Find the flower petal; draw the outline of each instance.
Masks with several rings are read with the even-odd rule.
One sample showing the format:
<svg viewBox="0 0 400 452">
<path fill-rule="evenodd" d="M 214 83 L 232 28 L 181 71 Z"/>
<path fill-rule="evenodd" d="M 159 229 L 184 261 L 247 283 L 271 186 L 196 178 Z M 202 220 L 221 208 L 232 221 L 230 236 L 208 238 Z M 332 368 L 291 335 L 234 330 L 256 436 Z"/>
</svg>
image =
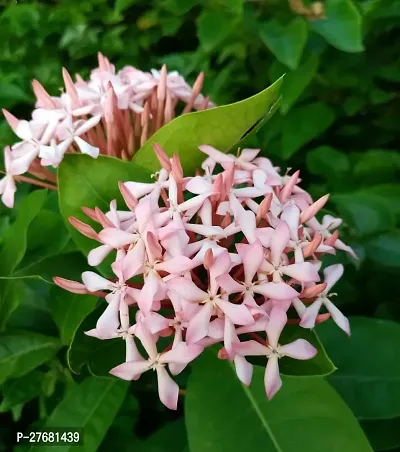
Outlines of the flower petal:
<svg viewBox="0 0 400 452">
<path fill-rule="evenodd" d="M 254 292 L 264 295 L 266 297 L 278 300 L 290 300 L 295 297 L 299 295 L 297 291 L 285 283 L 280 283 L 268 282 L 266 283 L 262 283 L 254 286 L 253 289 Z"/>
<path fill-rule="evenodd" d="M 189 345 L 194 344 L 208 335 L 208 332 L 210 320 L 214 307 L 211 303 L 207 303 L 202 306 L 194 317 L 190 321 L 187 329 L 186 336 L 186 340 Z"/>
<path fill-rule="evenodd" d="M 236 373 L 240 381 L 247 386 L 249 386 L 250 385 L 253 373 L 253 366 L 242 356 L 236 355 L 234 359 L 234 361 Z"/>
<path fill-rule="evenodd" d="M 280 262 L 281 256 L 289 241 L 290 237 L 290 231 L 288 226 L 285 221 L 281 221 L 278 225 L 273 234 L 271 238 L 271 252 L 272 262 L 277 266 Z"/>
<path fill-rule="evenodd" d="M 164 367 L 157 367 L 158 391 L 161 402 L 168 408 L 172 410 L 176 410 L 177 408 L 178 397 L 179 391 L 179 387 L 175 381 L 171 378 L 167 371 Z"/>
<path fill-rule="evenodd" d="M 324 281 L 328 284 L 325 290 L 328 294 L 331 289 L 338 281 L 342 276 L 344 271 L 344 268 L 342 264 L 336 264 L 328 267 L 324 269 Z"/>
<path fill-rule="evenodd" d="M 274 306 L 272 309 L 270 315 L 269 320 L 266 326 L 266 331 L 269 343 L 273 348 L 277 348 L 280 335 L 283 329 L 287 322 L 287 316 L 285 311 L 279 307 Z"/>
<path fill-rule="evenodd" d="M 104 228 L 98 235 L 102 242 L 115 248 L 127 245 L 136 242 L 137 236 L 134 234 L 129 233 L 116 228 Z"/>
<path fill-rule="evenodd" d="M 267 346 L 263 345 L 255 340 L 244 341 L 246 342 L 235 343 L 234 348 L 235 352 L 241 356 L 267 356 L 270 351 Z"/>
<path fill-rule="evenodd" d="M 237 325 L 249 325 L 254 323 L 254 319 L 249 310 L 245 305 L 241 304 L 234 304 L 228 301 L 218 300 L 218 306 L 233 323 Z"/>
<path fill-rule="evenodd" d="M 149 369 L 149 363 L 146 359 L 142 361 L 136 361 L 126 362 L 115 367 L 111 369 L 109 373 L 124 380 L 129 380 L 127 381 L 133 380 Z"/>
<path fill-rule="evenodd" d="M 112 284 L 110 281 L 103 277 L 95 273 L 90 271 L 87 271 L 82 274 L 82 280 L 86 288 L 91 292 L 93 292 L 104 289 L 111 290 L 112 288 Z"/>
<path fill-rule="evenodd" d="M 197 344 L 188 345 L 183 342 L 179 342 L 175 347 L 170 350 L 166 352 L 161 354 L 159 361 L 163 363 L 174 363 L 187 364 L 192 361 L 200 355 L 205 348 Z"/>
<path fill-rule="evenodd" d="M 282 383 L 279 372 L 278 357 L 275 355 L 271 355 L 268 361 L 266 368 L 264 380 L 265 388 L 267 396 L 269 400 L 278 392 L 282 385 Z"/>
<path fill-rule="evenodd" d="M 303 339 L 297 339 L 291 343 L 280 346 L 279 352 L 284 354 L 284 355 L 295 359 L 304 360 L 310 359 L 314 357 L 317 353 L 317 349 L 313 346 L 307 341 Z"/>
</svg>

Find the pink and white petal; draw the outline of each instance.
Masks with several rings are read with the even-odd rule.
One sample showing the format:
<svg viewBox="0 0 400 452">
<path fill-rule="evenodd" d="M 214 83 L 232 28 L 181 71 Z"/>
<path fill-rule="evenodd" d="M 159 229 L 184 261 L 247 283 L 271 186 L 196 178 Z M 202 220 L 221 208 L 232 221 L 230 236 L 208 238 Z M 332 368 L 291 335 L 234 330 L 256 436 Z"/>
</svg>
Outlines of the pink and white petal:
<svg viewBox="0 0 400 452">
<path fill-rule="evenodd" d="M 158 383 L 158 389 L 159 397 L 162 403 L 168 408 L 172 410 L 176 410 L 177 406 L 179 391 L 179 387 L 175 381 L 171 378 L 167 371 L 164 367 L 156 367 Z"/>
<path fill-rule="evenodd" d="M 14 206 L 14 197 L 16 190 L 16 185 L 11 175 L 7 175 L 1 180 L 0 181 L 0 192 L 2 195 L 1 199 L 4 204 L 5 205 L 9 208 L 13 208 Z"/>
<path fill-rule="evenodd" d="M 137 241 L 137 236 L 128 232 L 115 228 L 105 228 L 98 234 L 101 241 L 106 244 L 112 246 L 116 248 L 128 245 L 133 243 Z"/>
<path fill-rule="evenodd" d="M 145 246 L 143 240 L 139 240 L 133 248 L 129 249 L 126 255 L 122 261 L 122 269 L 123 279 L 127 280 L 137 275 L 142 272 L 145 260 Z"/>
<path fill-rule="evenodd" d="M 186 336 L 186 340 L 189 345 L 194 344 L 202 339 L 208 335 L 209 323 L 214 309 L 212 303 L 207 303 L 202 306 L 194 317 L 190 321 L 187 329 Z"/>
<path fill-rule="evenodd" d="M 269 400 L 278 392 L 282 385 L 282 383 L 279 372 L 278 357 L 275 355 L 271 355 L 268 360 L 265 372 L 264 381 L 266 393 Z"/>
<path fill-rule="evenodd" d="M 188 181 L 186 185 L 186 189 L 190 192 L 197 195 L 201 194 L 205 194 L 206 192 L 210 191 L 211 187 L 211 183 L 201 176 L 195 176 Z"/>
<path fill-rule="evenodd" d="M 217 341 L 222 341 L 224 336 L 224 332 L 225 322 L 222 318 L 216 318 L 210 322 L 208 332 L 208 336 L 211 338 L 219 340 Z"/>
<path fill-rule="evenodd" d="M 143 358 L 140 354 L 136 346 L 134 339 L 131 335 L 127 335 L 125 339 L 126 349 L 126 362 L 143 360 Z"/>
<path fill-rule="evenodd" d="M 111 290 L 112 288 L 112 284 L 110 281 L 103 277 L 93 272 L 87 271 L 82 274 L 82 280 L 86 288 L 91 292 L 95 292 L 99 290 Z"/>
<path fill-rule="evenodd" d="M 205 348 L 197 344 L 188 345 L 184 342 L 179 342 L 175 347 L 168 351 L 160 355 L 159 362 L 164 363 L 171 363 L 188 364 L 196 358 L 203 352 L 204 349 Z"/>
<path fill-rule="evenodd" d="M 87 336 L 94 337 L 101 340 L 110 339 L 116 338 L 119 337 L 119 334 L 115 329 L 111 330 L 102 330 L 100 331 L 96 328 L 84 332 Z"/>
<path fill-rule="evenodd" d="M 255 215 L 252 211 L 248 210 L 244 210 L 239 214 L 238 221 L 240 228 L 248 242 L 250 245 L 256 241 L 256 219 Z"/>
<path fill-rule="evenodd" d="M 266 356 L 270 353 L 270 349 L 266 346 L 254 340 L 250 340 L 245 342 L 235 343 L 234 345 L 234 349 L 237 354 L 241 356 Z"/>
<path fill-rule="evenodd" d="M 184 278 L 175 278 L 168 281 L 167 285 L 169 289 L 174 291 L 180 295 L 184 299 L 188 301 L 195 302 L 199 302 L 208 299 L 208 294 L 202 290 L 197 287 L 194 282 L 188 279 Z"/>
<path fill-rule="evenodd" d="M 135 333 L 136 337 L 140 340 L 150 359 L 155 360 L 158 354 L 157 349 L 155 335 L 154 337 L 142 323 L 136 323 Z"/>
<path fill-rule="evenodd" d="M 85 133 L 94 127 L 100 122 L 101 118 L 101 116 L 95 116 L 86 121 L 79 127 L 75 130 L 75 134 L 78 136 L 84 133 Z"/>
<path fill-rule="evenodd" d="M 263 315 L 265 316 L 261 317 L 254 322 L 256 323 L 246 326 L 244 326 L 236 328 L 236 333 L 238 334 L 242 334 L 252 332 L 256 332 L 265 331 L 266 326 L 268 322 L 269 317 L 267 315 Z"/>
<path fill-rule="evenodd" d="M 143 373 L 149 369 L 149 363 L 146 359 L 142 361 L 136 361 L 126 362 L 117 366 L 110 370 L 110 374 L 115 376 L 124 380 L 130 381 L 136 379 Z"/>
<path fill-rule="evenodd" d="M 354 251 L 350 246 L 346 245 L 339 239 L 337 239 L 334 245 L 335 248 L 340 250 L 348 252 L 354 259 L 358 260 L 358 257 Z"/>
<path fill-rule="evenodd" d="M 303 339 L 297 339 L 291 343 L 283 345 L 279 347 L 279 352 L 289 357 L 300 360 L 307 360 L 313 358 L 317 353 L 317 349 L 313 346 L 307 341 Z"/>
<path fill-rule="evenodd" d="M 280 218 L 287 223 L 288 227 L 289 227 L 291 239 L 298 242 L 298 233 L 299 225 L 300 211 L 297 206 L 292 204 L 284 208 Z"/>
<path fill-rule="evenodd" d="M 317 316 L 322 305 L 322 300 L 321 298 L 317 298 L 311 305 L 306 308 L 301 317 L 301 319 L 300 326 L 304 328 L 314 328 Z"/>
<path fill-rule="evenodd" d="M 350 336 L 350 326 L 349 321 L 335 305 L 329 300 L 325 300 L 325 302 L 324 303 L 327 309 L 330 313 L 332 318 L 337 325 Z"/>
<path fill-rule="evenodd" d="M 274 306 L 271 311 L 268 322 L 266 326 L 266 331 L 269 343 L 273 348 L 277 348 L 280 335 L 283 329 L 287 322 L 287 316 L 285 311 L 279 307 Z"/>
<path fill-rule="evenodd" d="M 159 314 L 155 312 L 151 312 L 146 316 L 145 317 L 142 322 L 146 327 L 151 334 L 155 334 L 169 327 L 169 319 L 166 318 Z"/>
<path fill-rule="evenodd" d="M 107 332 L 117 331 L 120 324 L 119 314 L 120 296 L 114 297 L 98 320 L 96 324 L 96 329 L 100 335 L 103 335 L 102 331 Z"/>
<path fill-rule="evenodd" d="M 280 267 L 280 271 L 286 275 L 297 280 L 298 281 L 306 283 L 307 282 L 316 282 L 321 281 L 317 270 L 311 263 L 307 262 L 302 262 Z"/>
<path fill-rule="evenodd" d="M 205 153 L 206 154 L 214 161 L 220 164 L 231 164 L 235 162 L 235 157 L 231 155 L 227 154 L 224 153 L 208 145 L 203 145 L 199 146 L 200 151 Z"/>
<path fill-rule="evenodd" d="M 277 266 L 280 262 L 281 256 L 288 243 L 290 239 L 290 231 L 288 226 L 285 221 L 281 221 L 276 228 L 271 238 L 271 252 L 272 262 Z"/>
<path fill-rule="evenodd" d="M 74 139 L 75 142 L 78 146 L 80 150 L 83 154 L 89 155 L 94 158 L 97 158 L 99 155 L 99 148 L 96 147 L 91 145 L 78 136 L 75 136 Z"/>
<path fill-rule="evenodd" d="M 284 283 L 278 282 L 279 283 L 271 282 L 262 283 L 254 286 L 253 291 L 262 295 L 266 297 L 278 300 L 290 300 L 295 297 L 299 295 L 297 291 L 288 285 Z"/>
<path fill-rule="evenodd" d="M 255 198 L 263 195 L 264 194 L 264 190 L 260 190 L 259 188 L 253 187 L 244 187 L 246 188 L 241 188 L 233 189 L 233 193 L 236 197 L 241 198 Z"/>
<path fill-rule="evenodd" d="M 228 274 L 224 274 L 216 278 L 217 283 L 226 293 L 231 294 L 236 293 L 240 293 L 244 290 L 244 286 L 238 283 Z"/>
<path fill-rule="evenodd" d="M 218 300 L 217 305 L 233 323 L 237 325 L 249 325 L 254 323 L 254 319 L 246 305 L 240 304 L 234 304 L 228 301 Z"/>
<path fill-rule="evenodd" d="M 154 299 L 158 289 L 159 285 L 159 280 L 157 276 L 154 271 L 150 271 L 144 281 L 144 284 L 138 297 L 137 302 L 139 307 L 145 314 L 150 312 L 152 308 Z"/>
<path fill-rule="evenodd" d="M 237 355 L 236 355 L 234 359 L 234 361 L 236 373 L 240 381 L 247 386 L 249 386 L 250 385 L 253 373 L 253 367 L 243 356 Z"/>
<path fill-rule="evenodd" d="M 88 262 L 90 266 L 96 266 L 103 262 L 103 261 L 109 254 L 114 248 L 108 245 L 102 245 L 98 247 L 97 247 L 89 252 L 88 257 Z"/>
<path fill-rule="evenodd" d="M 342 264 L 335 264 L 325 268 L 324 273 L 324 281 L 328 284 L 325 290 L 328 294 L 331 289 L 339 280 L 342 276 L 344 271 L 344 268 Z"/>
<path fill-rule="evenodd" d="M 150 193 L 155 189 L 156 185 L 153 183 L 147 183 L 133 182 L 129 181 L 131 182 L 125 182 L 124 184 L 133 195 L 138 199 Z"/>
<path fill-rule="evenodd" d="M 179 209 L 181 212 L 185 212 L 191 209 L 196 209 L 200 208 L 206 198 L 211 195 L 211 191 L 210 193 L 196 196 L 186 201 L 179 205 Z"/>
<path fill-rule="evenodd" d="M 243 258 L 242 259 L 244 268 L 245 280 L 246 283 L 249 284 L 252 282 L 255 275 L 259 269 L 263 260 L 264 256 L 264 251 L 260 241 L 256 240 L 251 246 L 249 246 Z"/>
<path fill-rule="evenodd" d="M 260 151 L 260 149 L 250 149 L 246 148 L 242 150 L 238 159 L 244 162 L 251 162 L 256 158 Z"/>
<path fill-rule="evenodd" d="M 274 229 L 270 227 L 265 227 L 267 228 L 257 228 L 256 233 L 256 237 L 261 243 L 264 247 L 269 248 L 270 248 L 271 241 L 274 231 Z"/>
<path fill-rule="evenodd" d="M 202 224 L 195 224 L 187 223 L 184 228 L 188 231 L 190 231 L 200 235 L 206 236 L 224 236 L 224 231 L 221 227 L 217 226 L 210 226 Z"/>
<path fill-rule="evenodd" d="M 159 271 L 164 271 L 171 274 L 180 274 L 184 272 L 192 269 L 195 264 L 192 261 L 192 260 L 184 256 L 177 256 L 163 262 L 156 264 L 155 268 Z"/>
</svg>

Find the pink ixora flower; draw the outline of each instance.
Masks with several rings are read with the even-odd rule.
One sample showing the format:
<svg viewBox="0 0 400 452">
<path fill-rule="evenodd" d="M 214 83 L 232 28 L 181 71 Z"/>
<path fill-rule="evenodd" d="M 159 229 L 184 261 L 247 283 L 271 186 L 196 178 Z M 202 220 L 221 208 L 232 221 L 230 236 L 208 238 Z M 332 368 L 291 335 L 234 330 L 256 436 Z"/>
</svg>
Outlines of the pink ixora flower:
<svg viewBox="0 0 400 452">
<path fill-rule="evenodd" d="M 339 235 L 331 221 L 325 233 L 316 216 L 327 201 L 327 196 L 314 201 L 309 194 L 299 187 L 299 173 L 281 175 L 268 159 L 258 157 L 259 151 L 247 149 L 235 156 L 225 154 L 209 146 L 200 147 L 207 155 L 203 174 L 185 178 L 177 155 L 168 156 L 159 145 L 155 145 L 155 151 L 162 167 L 152 183 L 120 182 L 119 187 L 127 209 L 111 201 L 109 212 L 104 213 L 95 206 L 83 207 L 84 211 L 97 226 L 92 226 L 74 218 L 70 219 L 72 225 L 86 236 L 100 243 L 88 255 L 89 264 L 96 265 L 107 256 L 115 256 L 112 269 L 116 277 L 111 279 L 104 278 L 94 272 L 86 272 L 81 276 L 84 284 L 55 277 L 56 284 L 75 293 L 93 293 L 109 302 L 93 329 L 85 333 L 103 340 L 123 338 L 126 349 L 126 361 L 109 371 L 114 375 L 127 380 L 137 380 L 145 371 L 154 370 L 157 374 L 160 400 L 169 408 L 176 409 L 179 389 L 171 376 L 179 373 L 208 346 L 221 344 L 217 357 L 229 360 L 234 364 L 238 378 L 245 384 L 250 384 L 253 368 L 246 356 L 261 355 L 267 358 L 265 381 L 267 395 L 270 399 L 281 387 L 278 362 L 282 358 L 305 360 L 314 357 L 318 350 L 301 337 L 290 344 L 284 342 L 286 323 L 297 325 L 299 337 L 308 328 L 331 317 L 344 331 L 349 332 L 348 321 L 333 304 L 329 291 L 343 273 L 342 265 L 333 265 L 324 270 L 325 283 L 320 283 L 321 255 L 333 252 Z M 115 69 L 102 67 L 113 79 Z M 222 173 L 215 173 L 218 163 L 223 167 Z M 329 312 L 318 314 L 323 304 Z M 143 347 L 148 357 L 143 357 L 139 352 Z M 144 85 L 150 80 L 139 80 Z"/>
<path fill-rule="evenodd" d="M 14 188 L 10 176 L 30 174 L 17 179 L 35 185 L 57 190 L 57 178 L 48 166 L 56 167 L 63 163 L 64 155 L 79 152 L 96 159 L 100 154 L 129 160 L 151 135 L 181 112 L 185 114 L 191 111 L 211 108 L 215 105 L 206 97 L 201 94 L 204 77 L 202 72 L 191 87 L 176 71 L 168 73 L 165 65 L 158 71 L 144 72 L 129 65 L 119 71 L 99 52 L 99 67 L 93 70 L 88 81 L 77 75 L 75 82 L 66 69 L 62 70 L 66 90 L 58 96 L 51 96 L 36 79 L 31 83 L 37 99 L 36 107 L 30 120 L 20 120 L 4 109 L 4 116 L 20 141 L 10 146 L 10 155 L 4 157 L 12 164 L 7 170 L 7 177 L 0 189 L 7 194 L 1 198 L 8 207 L 13 207 Z M 158 185 L 162 185 L 162 174 Z"/>
</svg>

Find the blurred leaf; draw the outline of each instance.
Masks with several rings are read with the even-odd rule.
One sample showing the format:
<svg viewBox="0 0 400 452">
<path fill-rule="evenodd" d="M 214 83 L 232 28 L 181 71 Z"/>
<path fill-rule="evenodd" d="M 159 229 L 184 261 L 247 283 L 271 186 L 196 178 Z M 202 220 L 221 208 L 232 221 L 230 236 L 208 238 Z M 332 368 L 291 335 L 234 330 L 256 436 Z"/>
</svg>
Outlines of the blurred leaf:
<svg viewBox="0 0 400 452">
<path fill-rule="evenodd" d="M 363 188 L 363 193 L 369 193 L 374 196 L 379 196 L 389 209 L 396 215 L 400 215 L 400 184 L 382 184 Z"/>
<path fill-rule="evenodd" d="M 59 329 L 61 342 L 66 345 L 69 345 L 72 340 L 76 330 L 84 318 L 95 308 L 97 301 L 97 297 L 90 295 L 84 295 L 74 294 L 55 286 L 51 289 L 50 298 L 50 308 L 54 319 Z"/>
<path fill-rule="evenodd" d="M 321 103 L 314 103 L 292 109 L 285 117 L 283 121 L 282 140 L 282 158 L 288 159 L 293 155 L 305 144 L 322 134 L 333 122 L 335 118 L 333 110 Z"/>
<path fill-rule="evenodd" d="M 101 340 L 86 335 L 85 331 L 95 328 L 97 321 L 105 309 L 106 303 L 102 303 L 89 314 L 88 314 L 76 330 L 69 348 L 67 356 L 68 364 L 72 371 L 77 374 L 81 373 L 82 368 L 85 364 L 92 374 L 98 376 L 105 376 L 109 375 L 109 370 L 119 364 L 125 361 L 125 346 L 124 341 L 120 338 L 105 340 Z"/>
<path fill-rule="evenodd" d="M 19 103 L 27 103 L 32 101 L 31 97 L 19 86 L 17 84 L 0 81 L 0 103 L 3 108 L 11 108 L 15 105 Z"/>
<path fill-rule="evenodd" d="M 350 168 L 350 163 L 347 155 L 329 146 L 321 146 L 307 152 L 307 168 L 311 173 L 322 176 L 326 179 L 328 179 L 333 176 L 340 177 L 345 177 Z"/>
<path fill-rule="evenodd" d="M 118 181 L 145 181 L 150 179 L 150 174 L 134 163 L 126 162 L 112 157 L 100 156 L 96 159 L 83 155 L 66 155 L 58 170 L 59 198 L 60 211 L 73 239 L 80 250 L 86 255 L 92 249 L 96 247 L 97 243 L 87 238 L 70 225 L 68 217 L 73 216 L 89 224 L 95 225 L 81 210 L 82 206 L 93 208 L 97 206 L 104 211 L 108 211 L 110 202 L 114 199 L 121 200 L 122 198 L 119 192 Z M 105 271 L 111 272 L 107 265 L 99 266 Z"/>
<path fill-rule="evenodd" d="M 317 325 L 316 330 L 338 370 L 328 378 L 330 382 L 344 399 L 359 419 L 379 419 L 400 416 L 400 349 L 392 345 L 400 342 L 400 325 L 396 323 L 382 320 L 359 317 L 350 317 L 351 338 L 347 337 L 332 321 Z"/>
<path fill-rule="evenodd" d="M 168 155 L 178 154 L 185 174 L 189 175 L 194 173 L 204 159 L 204 154 L 197 149 L 200 144 L 208 144 L 226 152 L 242 138 L 250 128 L 267 115 L 277 98 L 282 78 L 268 88 L 254 96 L 247 99 L 230 105 L 212 108 L 207 110 L 191 113 L 178 117 L 155 133 L 134 156 L 132 162 L 152 172 L 157 171 L 160 166 L 152 147 L 152 143 L 159 143 L 164 149 Z"/>
<path fill-rule="evenodd" d="M 349 194 L 336 194 L 331 196 L 331 200 L 337 205 L 341 214 L 357 231 L 361 235 L 367 235 L 382 231 L 391 230 L 395 224 L 394 216 L 381 197 L 359 191 Z"/>
<path fill-rule="evenodd" d="M 240 22 L 240 16 L 232 15 L 228 15 L 223 12 L 204 9 L 198 18 L 197 23 L 197 33 L 201 46 L 206 52 L 210 52 L 222 42 Z"/>
<path fill-rule="evenodd" d="M 83 445 L 78 448 L 83 452 L 95 452 L 99 446 L 106 433 L 123 402 L 130 383 L 116 379 L 106 379 L 93 377 L 89 377 L 79 384 L 74 385 L 66 394 L 64 398 L 54 410 L 46 421 L 43 427 L 48 428 L 64 426 L 71 428 L 83 428 Z M 40 452 L 49 452 L 53 450 L 51 445 L 42 445 L 31 448 Z M 77 447 L 72 444 L 63 446 L 63 451 L 74 451 Z"/>
<path fill-rule="evenodd" d="M 307 60 L 300 64 L 296 70 L 287 72 L 282 86 L 282 100 L 280 110 L 282 114 L 286 114 L 299 98 L 315 76 L 319 65 L 319 58 L 315 55 L 310 55 Z M 272 82 L 279 78 L 283 74 L 285 73 L 285 67 L 278 62 L 274 62 L 270 69 L 269 74 L 270 79 Z"/>
<path fill-rule="evenodd" d="M 163 427 L 144 440 L 136 440 L 133 444 L 133 448 L 138 451 L 155 452 L 189 452 L 184 422 L 183 418 L 168 423 Z"/>
<path fill-rule="evenodd" d="M 379 236 L 367 242 L 367 252 L 368 258 L 374 261 L 378 264 L 387 267 L 400 268 L 400 231 L 396 230 L 395 231 L 385 234 Z"/>
<path fill-rule="evenodd" d="M 164 8 L 176 15 L 181 15 L 186 13 L 196 5 L 199 4 L 200 0 L 161 0 L 160 5 Z"/>
<path fill-rule="evenodd" d="M 362 18 L 357 8 L 351 0 L 326 0 L 324 3 L 325 18 L 320 19 L 310 22 L 310 27 L 322 36 L 333 46 L 345 52 L 360 52 L 364 50 L 362 42 Z"/>
<path fill-rule="evenodd" d="M 393 151 L 376 149 L 370 150 L 361 154 L 357 154 L 358 160 L 354 168 L 354 173 L 357 178 L 365 183 L 366 182 L 370 185 L 374 183 L 387 182 L 390 180 L 396 181 L 396 172 L 400 173 L 400 155 Z"/>
<path fill-rule="evenodd" d="M 194 364 L 185 399 L 185 418 L 189 444 L 191 452 L 216 451 L 221 452 L 257 450 L 261 444 L 264 450 L 279 452 L 304 450 L 315 452 L 337 449 L 363 452 L 372 450 L 350 410 L 331 387 L 320 377 L 283 377 L 283 386 L 271 401 L 267 400 L 264 387 L 264 371 L 258 367 L 254 368 L 253 382 L 249 388 L 240 383 L 235 373 L 234 366 L 228 361 L 219 360 L 212 351 L 206 350 Z"/>
<path fill-rule="evenodd" d="M 262 40 L 268 48 L 281 63 L 287 66 L 291 69 L 296 69 L 300 61 L 308 35 L 307 23 L 302 17 L 295 17 L 290 23 L 285 26 L 281 25 L 278 20 L 274 19 L 266 23 L 261 23 L 259 32 Z"/>
<path fill-rule="evenodd" d="M 11 274 L 22 259 L 26 251 L 27 245 L 27 232 L 30 224 L 39 213 L 46 199 L 47 194 L 47 190 L 36 190 L 27 196 L 20 205 L 17 218 L 14 224 L 7 229 L 0 253 L 0 260 L 1 264 L 0 271 L 0 276 Z"/>
<path fill-rule="evenodd" d="M 41 392 L 44 373 L 37 370 L 35 370 L 19 378 L 8 382 L 2 388 L 3 398 L 0 407 L 0 412 L 5 412 L 16 406 L 16 405 L 23 404 L 38 396 Z"/>
<path fill-rule="evenodd" d="M 17 332 L 0 334 L 0 384 L 12 377 L 17 378 L 22 376 L 28 373 L 54 356 L 59 348 L 59 342 L 54 338 L 35 333 L 31 333 L 21 331 Z"/>
<path fill-rule="evenodd" d="M 361 422 L 361 425 L 367 437 L 375 451 L 388 451 L 400 447 L 400 417 L 397 418 L 380 420 L 366 421 Z"/>
</svg>

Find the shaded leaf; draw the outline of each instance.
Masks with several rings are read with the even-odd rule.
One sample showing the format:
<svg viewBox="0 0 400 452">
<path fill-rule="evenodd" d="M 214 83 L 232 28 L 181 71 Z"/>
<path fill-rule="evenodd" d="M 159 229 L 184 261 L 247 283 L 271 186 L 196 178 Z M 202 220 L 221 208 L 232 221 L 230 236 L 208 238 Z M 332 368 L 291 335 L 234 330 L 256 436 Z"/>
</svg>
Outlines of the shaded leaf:
<svg viewBox="0 0 400 452">
<path fill-rule="evenodd" d="M 260 36 L 263 42 L 279 61 L 287 66 L 291 69 L 296 69 L 300 61 L 308 35 L 307 23 L 302 17 L 296 17 L 288 24 L 284 26 L 275 19 L 261 25 L 259 31 Z"/>
<path fill-rule="evenodd" d="M 350 163 L 346 154 L 335 149 L 329 146 L 321 146 L 307 152 L 307 168 L 311 173 L 322 176 L 327 179 L 333 176 L 340 177 L 345 177 L 350 168 Z"/>
<path fill-rule="evenodd" d="M 400 325 L 393 322 L 370 318 L 350 317 L 351 337 L 347 337 L 333 322 L 326 322 L 317 326 L 316 329 L 324 345 L 338 369 L 335 373 L 328 377 L 330 381 L 359 419 L 379 419 L 400 416 L 400 349 L 392 345 L 400 342 Z"/>
<path fill-rule="evenodd" d="M 397 230 L 381 235 L 369 241 L 366 246 L 368 258 L 376 262 L 377 264 L 382 265 L 389 267 L 398 268 L 400 267 L 400 231 Z"/>
<path fill-rule="evenodd" d="M 221 11 L 216 11 L 204 9 L 197 19 L 197 33 L 201 46 L 206 52 L 210 52 L 221 43 L 224 39 L 228 37 L 232 30 L 237 26 L 240 21 L 240 16 L 234 15 L 228 15 Z"/>
<path fill-rule="evenodd" d="M 386 451 L 395 449 L 400 447 L 400 417 L 397 418 L 380 420 L 364 421 L 360 423 L 367 437 L 375 451 Z"/>
<path fill-rule="evenodd" d="M 19 378 L 8 382 L 7 381 L 2 390 L 3 398 L 0 407 L 0 412 L 6 412 L 18 405 L 26 403 L 36 397 L 41 393 L 44 375 L 42 371 L 35 370 Z"/>
</svg>

